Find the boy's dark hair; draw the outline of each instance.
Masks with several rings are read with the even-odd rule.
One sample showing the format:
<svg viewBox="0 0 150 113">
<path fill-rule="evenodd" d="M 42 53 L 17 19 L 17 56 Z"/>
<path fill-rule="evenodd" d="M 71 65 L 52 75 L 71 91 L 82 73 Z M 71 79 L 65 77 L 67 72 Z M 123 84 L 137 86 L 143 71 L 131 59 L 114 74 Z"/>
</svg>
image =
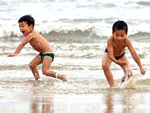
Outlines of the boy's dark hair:
<svg viewBox="0 0 150 113">
<path fill-rule="evenodd" d="M 127 35 L 128 29 L 128 28 L 127 24 L 123 21 L 117 20 L 119 21 L 117 21 L 114 23 L 112 29 L 114 33 L 116 30 L 125 30 L 125 31 Z"/>
<path fill-rule="evenodd" d="M 18 23 L 23 22 L 25 22 L 29 25 L 33 25 L 33 29 L 34 27 L 34 23 L 35 25 L 34 18 L 32 16 L 28 15 L 25 15 L 21 17 L 18 21 Z"/>
</svg>

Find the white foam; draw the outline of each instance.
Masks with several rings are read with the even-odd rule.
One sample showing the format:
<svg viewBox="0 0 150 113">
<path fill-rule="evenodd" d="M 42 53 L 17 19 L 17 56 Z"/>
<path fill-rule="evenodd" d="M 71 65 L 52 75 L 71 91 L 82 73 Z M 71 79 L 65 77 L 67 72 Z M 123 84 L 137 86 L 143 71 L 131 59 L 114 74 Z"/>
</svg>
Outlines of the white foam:
<svg viewBox="0 0 150 113">
<path fill-rule="evenodd" d="M 126 80 L 121 84 L 121 88 L 136 88 L 136 83 L 141 76 L 141 75 L 142 74 L 138 73 L 133 75 L 129 78 L 126 77 Z"/>
<path fill-rule="evenodd" d="M 126 66 L 125 69 L 126 73 L 125 71 L 125 79 L 123 83 L 121 84 L 121 88 L 136 88 L 136 83 L 139 78 L 141 75 L 141 73 L 132 74 L 130 66 Z"/>
<path fill-rule="evenodd" d="M 0 21 L 0 27 L 1 29 L 0 34 L 0 38 L 2 37 L 13 36 L 18 36 L 22 35 L 19 30 L 18 24 L 17 22 L 20 17 L 26 14 L 28 14 L 32 15 L 35 19 L 35 21 L 36 25 L 38 24 L 39 26 L 35 26 L 36 30 L 37 28 L 40 33 L 49 33 L 53 31 L 57 33 L 65 33 L 77 31 L 89 31 L 91 36 L 91 34 L 93 34 L 100 37 L 105 36 L 110 36 L 111 32 L 112 25 L 116 20 L 120 19 L 121 20 L 125 20 L 128 24 L 129 22 L 129 30 L 130 28 L 128 35 L 133 35 L 137 33 L 143 32 L 150 33 L 149 24 L 150 17 L 148 14 L 147 16 L 149 7 L 145 7 L 148 5 L 143 6 L 144 4 L 137 3 L 143 0 L 124 0 L 126 1 L 114 0 L 102 1 L 96 0 L 90 1 L 92 0 L 84 0 L 84 2 L 79 0 L 74 0 L 70 1 L 66 0 L 37 0 L 35 3 L 35 0 L 27 0 L 23 1 L 17 0 L 1 0 L 1 4 Z M 110 11 L 113 12 L 118 12 L 116 13 L 109 13 Z M 12 5 L 13 2 L 13 7 Z M 140 16 L 138 15 L 141 14 Z M 5 15 L 7 16 L 2 16 Z"/>
</svg>

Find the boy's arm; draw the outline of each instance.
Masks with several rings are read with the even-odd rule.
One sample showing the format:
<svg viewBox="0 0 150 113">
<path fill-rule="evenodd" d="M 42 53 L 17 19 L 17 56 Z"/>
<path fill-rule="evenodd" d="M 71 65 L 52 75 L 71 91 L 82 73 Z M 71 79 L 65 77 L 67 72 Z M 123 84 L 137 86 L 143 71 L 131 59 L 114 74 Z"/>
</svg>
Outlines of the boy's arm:
<svg viewBox="0 0 150 113">
<path fill-rule="evenodd" d="M 138 65 L 140 69 L 142 74 L 145 74 L 145 70 L 144 70 L 139 57 L 134 48 L 130 40 L 128 39 L 126 39 L 126 43 L 129 50 L 134 60 Z"/>
<path fill-rule="evenodd" d="M 26 37 L 20 44 L 17 48 L 15 52 L 13 54 L 9 54 L 8 57 L 16 56 L 22 49 L 31 39 L 31 36 L 27 35 L 29 36 L 26 36 Z"/>
</svg>

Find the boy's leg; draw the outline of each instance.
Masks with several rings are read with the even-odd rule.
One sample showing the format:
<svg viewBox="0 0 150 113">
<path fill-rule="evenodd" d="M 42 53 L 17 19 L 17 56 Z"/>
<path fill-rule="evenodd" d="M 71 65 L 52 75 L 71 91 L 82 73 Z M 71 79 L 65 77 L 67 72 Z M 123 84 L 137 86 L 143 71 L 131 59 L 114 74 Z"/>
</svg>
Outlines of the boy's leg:
<svg viewBox="0 0 150 113">
<path fill-rule="evenodd" d="M 110 65 L 112 61 L 109 59 L 108 53 L 105 52 L 102 58 L 102 67 L 105 75 L 110 86 L 111 87 L 115 86 L 114 85 L 114 81 L 113 76 L 110 70 Z"/>
<path fill-rule="evenodd" d="M 40 78 L 38 70 L 37 71 L 36 66 L 42 63 L 42 61 L 39 55 L 37 55 L 30 63 L 29 65 L 32 72 L 36 80 L 38 80 Z"/>
<path fill-rule="evenodd" d="M 120 60 L 124 61 L 129 65 L 125 66 L 121 66 L 121 68 L 122 68 L 124 72 L 124 76 L 123 76 L 121 81 L 124 82 L 124 81 L 126 77 L 126 71 L 129 71 L 127 72 L 131 74 L 131 75 L 128 75 L 128 77 L 132 76 L 132 70 L 131 69 L 130 64 L 126 55 L 125 55 L 118 60 Z"/>
<path fill-rule="evenodd" d="M 49 71 L 52 60 L 49 56 L 46 56 L 46 58 L 45 56 L 43 60 L 42 71 L 44 75 L 49 76 L 63 80 L 63 81 L 67 81 L 66 75 L 62 75 L 60 74 L 56 77 L 56 72 L 50 70 Z"/>
</svg>

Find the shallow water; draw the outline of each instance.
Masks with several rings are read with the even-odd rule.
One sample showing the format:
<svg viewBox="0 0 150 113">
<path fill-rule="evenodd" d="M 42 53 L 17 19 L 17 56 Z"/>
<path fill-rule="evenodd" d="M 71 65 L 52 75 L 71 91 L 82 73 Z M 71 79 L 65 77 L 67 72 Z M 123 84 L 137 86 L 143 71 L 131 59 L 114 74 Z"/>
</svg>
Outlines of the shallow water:
<svg viewBox="0 0 150 113">
<path fill-rule="evenodd" d="M 145 49 L 141 52 L 141 48 L 145 48 L 145 45 L 141 43 L 136 44 L 143 45 L 136 49 L 141 53 L 141 59 L 143 64 L 147 71 L 146 75 L 143 76 L 137 81 L 136 88 L 124 89 L 120 88 L 121 78 L 123 76 L 123 72 L 120 67 L 112 63 L 111 68 L 114 75 L 116 87 L 112 89 L 110 89 L 102 70 L 101 65 L 101 58 L 103 51 L 98 51 L 104 48 L 100 43 L 82 44 L 78 43 L 68 44 L 62 44 L 53 42 L 52 45 L 56 53 L 55 59 L 51 66 L 52 70 L 62 73 L 67 74 L 69 82 L 63 82 L 43 75 L 41 71 L 41 64 L 38 68 L 40 75 L 41 79 L 39 81 L 35 81 L 33 76 L 29 68 L 28 64 L 34 57 L 37 53 L 31 49 L 29 45 L 26 46 L 18 56 L 10 58 L 7 57 L 7 53 L 13 51 L 17 45 L 7 47 L 10 49 L 0 48 L 5 53 L 0 56 L 0 105 L 0 112 L 11 113 L 62 113 L 72 113 L 76 112 L 87 113 L 95 112 L 106 113 L 139 113 L 142 111 L 145 113 L 150 113 L 149 107 L 150 105 L 149 101 L 150 90 L 149 67 L 150 67 L 147 63 L 149 60 L 149 56 L 142 53 L 147 53 Z M 127 51 L 127 54 L 132 65 L 133 72 L 135 73 L 140 72 L 136 64 L 131 57 Z M 11 43 L 13 41 L 8 41 Z"/>
<path fill-rule="evenodd" d="M 137 83 L 138 88 L 128 89 L 123 89 L 116 87 L 112 89 L 108 88 L 107 83 L 106 85 L 106 80 L 99 80 L 97 79 L 91 82 L 89 78 L 84 79 L 78 78 L 72 78 L 72 81 L 66 83 L 59 80 L 54 79 L 54 80 L 46 77 L 42 77 L 42 80 L 38 81 L 33 80 L 30 77 L 27 79 L 23 77 L 9 78 L 9 79 L 5 77 L 0 80 L 0 104 L 1 104 L 0 108 L 0 112 L 11 113 L 55 113 L 74 113 L 78 112 L 87 113 L 95 112 L 106 113 L 139 113 L 142 111 L 145 113 L 149 113 L 150 109 L 149 108 L 150 104 L 149 100 L 150 94 L 149 80 L 142 80 Z"/>
</svg>

